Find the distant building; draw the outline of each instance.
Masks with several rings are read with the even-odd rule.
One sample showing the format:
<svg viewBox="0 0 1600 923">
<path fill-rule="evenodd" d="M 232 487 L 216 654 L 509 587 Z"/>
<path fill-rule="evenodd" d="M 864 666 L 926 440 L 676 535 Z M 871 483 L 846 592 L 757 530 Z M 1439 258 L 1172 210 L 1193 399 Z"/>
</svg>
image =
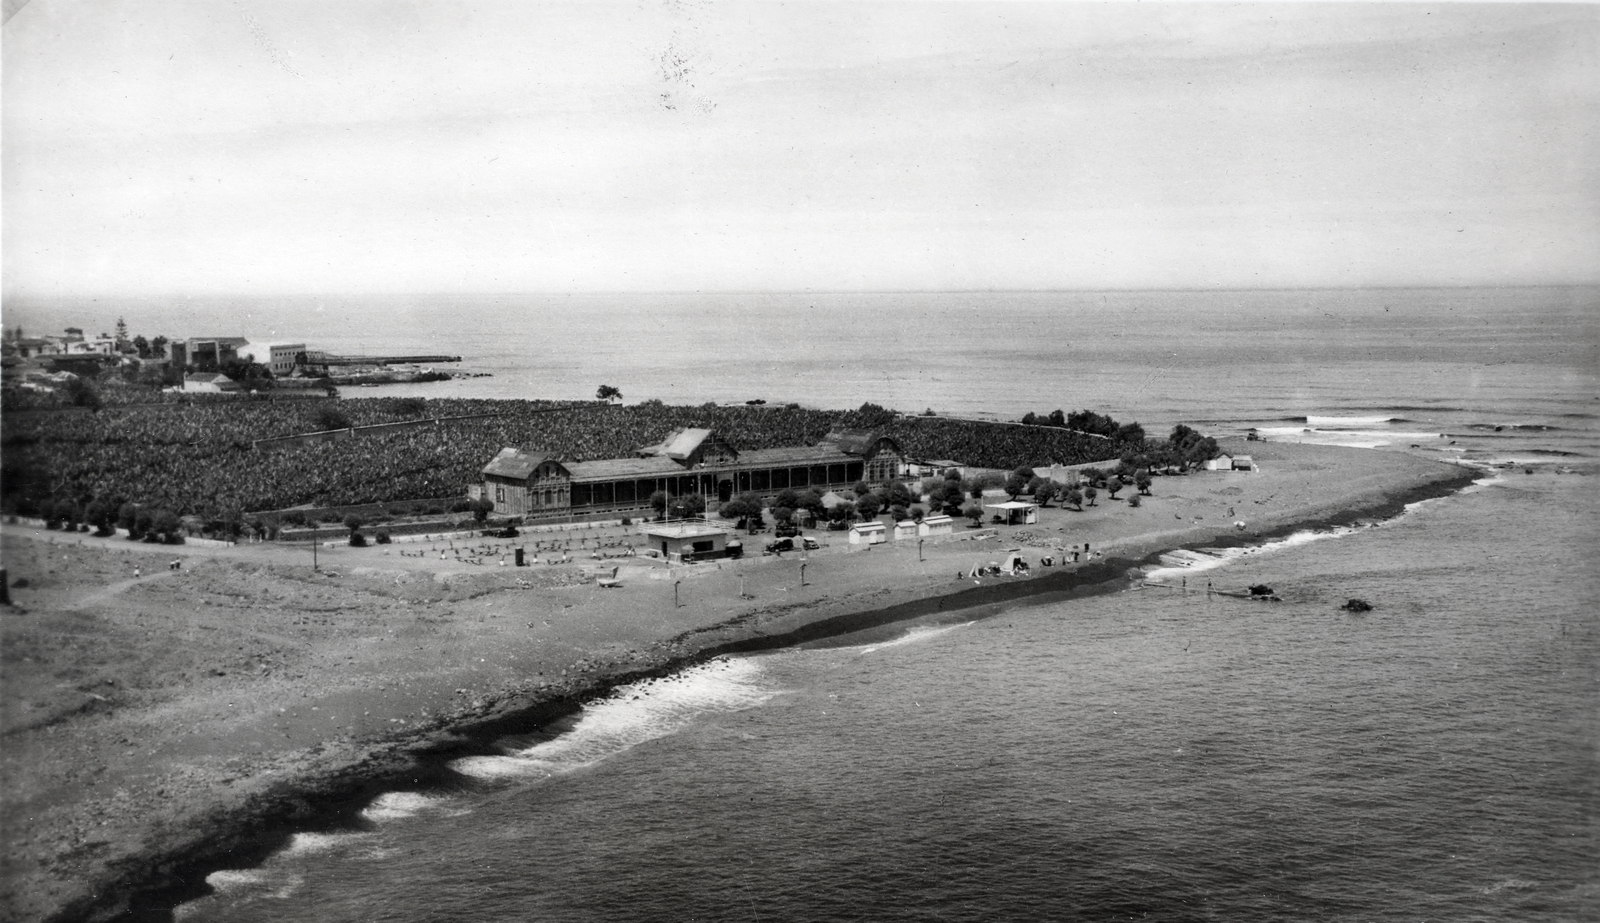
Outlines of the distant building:
<svg viewBox="0 0 1600 923">
<path fill-rule="evenodd" d="M 784 489 L 843 490 L 860 481 L 878 485 L 900 474 L 905 455 L 893 439 L 876 433 L 837 433 L 815 446 L 739 451 L 711 429 L 682 428 L 669 433 L 661 442 L 640 448 L 634 457 L 583 461 L 563 460 L 544 452 L 506 447 L 482 469 L 482 482 L 474 492 L 492 501 L 500 515 L 550 515 L 649 510 L 651 496 L 659 490 L 671 497 L 701 493 L 711 507 L 748 491 L 768 497 Z"/>
<path fill-rule="evenodd" d="M 1205 466 L 1205 470 L 1231 470 L 1233 467 L 1234 458 L 1225 453 L 1206 461 Z"/>
<path fill-rule="evenodd" d="M 954 530 L 952 517 L 940 514 L 925 517 L 918 526 L 918 535 L 928 537 L 952 534 Z"/>
<path fill-rule="evenodd" d="M 185 366 L 192 365 L 204 368 L 216 368 L 231 360 L 238 359 L 238 349 L 248 345 L 249 341 L 242 337 L 192 337 L 182 342 L 182 355 L 180 365 Z M 174 362 L 180 361 L 180 357 L 174 351 Z M 180 344 L 176 343 L 170 344 L 175 347 Z"/>
<path fill-rule="evenodd" d="M 306 344 L 282 341 L 258 342 L 251 341 L 237 348 L 236 353 L 238 357 L 266 367 L 276 376 L 286 376 L 293 372 L 299 356 L 306 352 Z"/>
</svg>

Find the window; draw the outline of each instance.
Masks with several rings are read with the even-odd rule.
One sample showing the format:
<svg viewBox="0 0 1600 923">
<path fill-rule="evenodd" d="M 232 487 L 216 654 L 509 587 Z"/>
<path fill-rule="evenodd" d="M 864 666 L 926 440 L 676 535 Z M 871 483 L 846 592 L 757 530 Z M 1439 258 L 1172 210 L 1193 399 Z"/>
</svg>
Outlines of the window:
<svg viewBox="0 0 1600 923">
<path fill-rule="evenodd" d="M 496 486 L 495 490 L 496 494 L 496 503 L 505 503 L 505 491 L 503 486 Z"/>
</svg>

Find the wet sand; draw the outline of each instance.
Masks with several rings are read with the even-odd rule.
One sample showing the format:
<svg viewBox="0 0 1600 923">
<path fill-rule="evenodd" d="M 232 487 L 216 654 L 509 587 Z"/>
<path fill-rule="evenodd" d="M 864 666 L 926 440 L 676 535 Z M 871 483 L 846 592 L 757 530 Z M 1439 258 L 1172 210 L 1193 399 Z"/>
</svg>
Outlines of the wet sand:
<svg viewBox="0 0 1600 923">
<path fill-rule="evenodd" d="M 492 751 L 497 735 L 536 732 L 608 686 L 714 655 L 810 642 L 955 611 L 979 616 L 1026 602 L 1123 589 L 1131 567 L 1169 550 L 1258 542 L 1295 531 L 1394 515 L 1405 503 L 1460 489 L 1476 472 L 1401 453 L 1243 441 L 1225 448 L 1252 454 L 1262 470 L 1159 477 L 1138 509 L 1128 505 L 1131 488 L 1080 511 L 1050 506 L 1035 525 L 958 531 L 944 538 L 851 548 L 842 533 L 812 532 L 827 546 L 806 556 L 804 586 L 796 553 L 651 571 L 625 566 L 620 588 L 601 588 L 574 566 L 483 567 L 398 554 L 403 545 L 326 549 L 313 573 L 307 548 L 270 545 L 162 547 L 6 525 L 0 541 L 11 580 L 27 580 L 0 615 L 4 654 L 1 776 L 6 840 L 0 914 L 9 919 L 105 919 L 129 909 L 158 920 L 173 900 L 202 892 L 207 871 L 251 865 L 281 844 L 291 831 L 345 822 L 379 791 L 442 782 L 447 757 Z M 1031 577 L 971 579 L 965 573 L 1016 548 L 1035 566 Z M 1039 558 L 1087 543 L 1098 556 L 1074 566 L 1039 567 Z"/>
</svg>

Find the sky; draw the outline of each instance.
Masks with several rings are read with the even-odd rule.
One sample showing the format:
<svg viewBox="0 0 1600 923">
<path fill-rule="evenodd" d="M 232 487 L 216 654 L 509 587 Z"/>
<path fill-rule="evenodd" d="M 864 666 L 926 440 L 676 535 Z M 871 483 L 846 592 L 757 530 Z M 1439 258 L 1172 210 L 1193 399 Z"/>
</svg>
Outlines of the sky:
<svg viewBox="0 0 1600 923">
<path fill-rule="evenodd" d="M 17 304 L 83 297 L 516 292 L 1180 289 L 1597 283 L 1600 275 L 1600 5 L 920 3 L 469 2 L 7 0 L 3 40 L 3 298 Z"/>
</svg>

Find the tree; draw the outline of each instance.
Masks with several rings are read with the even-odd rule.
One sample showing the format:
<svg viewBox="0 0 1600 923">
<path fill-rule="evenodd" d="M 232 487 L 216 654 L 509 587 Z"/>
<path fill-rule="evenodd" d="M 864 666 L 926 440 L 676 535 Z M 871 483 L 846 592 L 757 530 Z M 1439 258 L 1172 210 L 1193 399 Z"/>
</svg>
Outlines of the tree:
<svg viewBox="0 0 1600 923">
<path fill-rule="evenodd" d="M 1066 427 L 1066 417 L 1061 409 L 1053 410 L 1049 415 L 1049 423 L 1054 426 L 1061 427 Z"/>
<path fill-rule="evenodd" d="M 903 482 L 893 481 L 888 484 L 884 492 L 884 500 L 891 506 L 909 507 L 916 499 L 912 494 L 910 490 Z"/>
<path fill-rule="evenodd" d="M 967 518 L 975 525 L 981 522 L 983 515 L 983 508 L 976 504 L 971 504 L 962 509 L 962 514 Z"/>
<path fill-rule="evenodd" d="M 1109 495 L 1112 499 L 1116 499 L 1116 494 L 1125 486 L 1121 478 L 1114 476 L 1107 483 L 1107 488 Z"/>
<path fill-rule="evenodd" d="M 610 403 L 620 402 L 623 397 L 622 392 L 617 387 L 607 384 L 603 384 L 598 389 L 596 393 L 596 399 Z"/>
<path fill-rule="evenodd" d="M 855 495 L 859 497 L 864 496 L 869 493 L 871 489 L 866 482 L 862 480 L 853 485 L 852 490 Z"/>
<path fill-rule="evenodd" d="M 1058 489 L 1053 481 L 1044 481 L 1034 492 L 1034 496 L 1041 506 L 1049 505 L 1047 504 L 1057 496 Z"/>
<path fill-rule="evenodd" d="M 868 493 L 860 497 L 855 505 L 856 511 L 865 519 L 870 519 L 878 515 L 882 508 L 881 499 L 874 493 Z"/>
<path fill-rule="evenodd" d="M 1022 424 L 1029 425 L 1036 425 L 1038 422 L 1038 418 L 1036 414 L 1030 411 L 1023 416 L 1020 421 Z"/>
<path fill-rule="evenodd" d="M 153 356 L 159 358 L 165 358 L 167 355 L 167 346 L 170 342 L 167 337 L 159 335 L 150 340 L 150 351 Z"/>
<path fill-rule="evenodd" d="M 655 513 L 658 518 L 664 516 L 668 503 L 668 494 L 662 490 L 657 490 L 650 497 L 650 504 Z"/>
<path fill-rule="evenodd" d="M 670 514 L 672 518 L 691 518 L 698 517 L 706 511 L 706 502 L 704 497 L 697 493 L 692 493 L 673 498 L 670 508 Z"/>
<path fill-rule="evenodd" d="M 1074 487 L 1069 489 L 1066 495 L 1066 501 L 1072 504 L 1078 511 L 1082 511 L 1083 493 L 1079 488 Z"/>
<path fill-rule="evenodd" d="M 847 523 L 854 520 L 857 513 L 857 507 L 855 503 L 845 502 L 837 505 L 827 512 L 827 517 L 831 522 L 840 523 Z"/>
<path fill-rule="evenodd" d="M 1147 470 L 1142 469 L 1135 474 L 1135 485 L 1140 494 L 1149 495 L 1152 484 L 1152 479 Z"/>
<path fill-rule="evenodd" d="M 330 405 L 319 407 L 313 418 L 315 426 L 320 430 L 348 429 L 351 425 L 350 418 L 340 408 Z"/>
<path fill-rule="evenodd" d="M 143 335 L 133 337 L 132 344 L 138 356 L 142 359 L 150 357 L 150 345 L 148 340 Z"/>
<path fill-rule="evenodd" d="M 1015 500 L 1018 496 L 1026 490 L 1027 485 L 1027 481 L 1020 473 L 1014 472 L 1008 476 L 1004 485 L 1004 490 L 1009 496 L 1011 500 Z"/>
<path fill-rule="evenodd" d="M 772 505 L 775 509 L 785 507 L 791 510 L 799 509 L 801 505 L 799 494 L 791 488 L 786 488 L 779 491 L 775 496 Z"/>
<path fill-rule="evenodd" d="M 486 521 L 488 516 L 494 509 L 494 502 L 485 497 L 472 501 L 470 508 L 477 522 L 482 523 Z"/>
<path fill-rule="evenodd" d="M 352 532 L 357 531 L 365 525 L 364 520 L 352 513 L 347 516 L 344 521 L 344 525 Z"/>
<path fill-rule="evenodd" d="M 127 326 L 124 319 L 119 317 L 115 327 L 115 341 L 119 346 L 128 341 L 127 330 Z"/>
<path fill-rule="evenodd" d="M 1096 506 L 1095 500 L 1098 494 L 1097 488 L 1092 483 L 1084 489 L 1084 494 L 1087 500 L 1089 506 Z"/>
<path fill-rule="evenodd" d="M 102 402 L 98 389 L 88 382 L 81 378 L 73 377 L 66 383 L 66 392 L 72 405 L 84 408 L 96 413 L 102 408 Z"/>
<path fill-rule="evenodd" d="M 1128 505 L 1133 508 L 1138 508 L 1141 504 L 1141 494 L 1135 493 L 1129 496 Z"/>
</svg>

